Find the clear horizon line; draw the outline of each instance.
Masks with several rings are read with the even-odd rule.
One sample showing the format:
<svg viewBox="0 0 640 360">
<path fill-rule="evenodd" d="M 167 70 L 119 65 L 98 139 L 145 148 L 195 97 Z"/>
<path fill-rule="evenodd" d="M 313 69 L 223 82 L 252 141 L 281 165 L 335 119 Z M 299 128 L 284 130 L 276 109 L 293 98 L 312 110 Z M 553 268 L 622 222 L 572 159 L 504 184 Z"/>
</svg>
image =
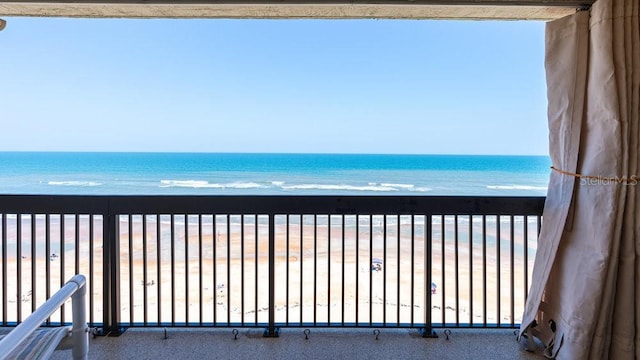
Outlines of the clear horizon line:
<svg viewBox="0 0 640 360">
<path fill-rule="evenodd" d="M 333 152 L 287 152 L 273 151 L 259 152 L 249 151 L 245 152 L 237 151 L 181 151 L 133 151 L 111 150 L 91 150 L 87 151 L 67 150 L 0 150 L 0 153 L 64 153 L 68 154 L 73 153 L 117 154 L 208 154 L 234 154 L 257 155 L 263 154 L 266 155 L 369 155 L 376 156 L 385 155 L 408 156 L 515 156 L 520 157 L 524 156 L 541 157 L 549 157 L 549 154 L 507 154 L 485 153 L 480 154 L 476 153 L 471 154 L 467 153 L 387 153 Z"/>
</svg>

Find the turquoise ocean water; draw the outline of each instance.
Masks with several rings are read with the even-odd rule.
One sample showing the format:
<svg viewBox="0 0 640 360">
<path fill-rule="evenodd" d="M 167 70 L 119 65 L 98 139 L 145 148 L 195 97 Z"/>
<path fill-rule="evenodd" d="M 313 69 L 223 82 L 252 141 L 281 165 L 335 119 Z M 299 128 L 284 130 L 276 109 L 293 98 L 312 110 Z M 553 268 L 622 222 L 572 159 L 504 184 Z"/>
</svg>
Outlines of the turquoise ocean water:
<svg viewBox="0 0 640 360">
<path fill-rule="evenodd" d="M 425 155 L 293 154 L 174 153 L 72 153 L 0 152 L 0 194 L 21 194 L 170 195 L 414 195 L 489 195 L 544 196 L 547 189 L 550 161 L 546 156 Z"/>
</svg>

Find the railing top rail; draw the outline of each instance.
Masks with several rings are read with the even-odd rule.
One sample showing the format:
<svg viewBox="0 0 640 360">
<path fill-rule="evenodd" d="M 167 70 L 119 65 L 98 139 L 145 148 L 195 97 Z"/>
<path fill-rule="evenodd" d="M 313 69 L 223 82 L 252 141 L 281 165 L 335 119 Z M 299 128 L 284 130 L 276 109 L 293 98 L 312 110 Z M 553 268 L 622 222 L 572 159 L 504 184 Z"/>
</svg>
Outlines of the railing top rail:
<svg viewBox="0 0 640 360">
<path fill-rule="evenodd" d="M 71 195 L 0 195 L 0 212 L 7 213 L 21 213 L 38 214 L 57 213 L 96 214 L 108 212 L 108 196 L 93 196 Z"/>
<path fill-rule="evenodd" d="M 355 215 L 359 214 L 440 215 L 542 215 L 545 197 L 484 196 L 302 196 L 206 196 L 190 195 L 186 196 L 170 195 L 163 196 L 153 195 L 146 196 L 128 195 L 105 196 L 63 195 L 0 195 L 0 213 L 24 213 L 39 214 L 43 213 L 78 214 L 192 214 L 200 213 L 255 214 L 336 214 Z"/>
</svg>

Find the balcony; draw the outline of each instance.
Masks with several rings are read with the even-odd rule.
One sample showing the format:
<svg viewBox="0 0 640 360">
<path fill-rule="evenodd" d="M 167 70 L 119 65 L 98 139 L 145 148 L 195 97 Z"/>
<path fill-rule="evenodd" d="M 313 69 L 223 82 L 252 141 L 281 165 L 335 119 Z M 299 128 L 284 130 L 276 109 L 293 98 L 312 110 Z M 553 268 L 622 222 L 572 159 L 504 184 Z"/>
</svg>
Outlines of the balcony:
<svg viewBox="0 0 640 360">
<path fill-rule="evenodd" d="M 197 349 L 230 349 L 236 347 L 248 354 L 266 351 L 267 356 L 308 357 L 316 345 L 321 358 L 328 351 L 376 355 L 375 332 L 378 345 L 386 342 L 400 351 L 440 351 L 446 357 L 458 351 L 470 355 L 468 348 L 513 341 L 513 332 L 518 326 L 528 290 L 544 201 L 543 197 L 462 197 L 238 196 L 5 196 L 0 196 L 1 276 L 0 326 L 11 327 L 19 323 L 75 273 L 87 274 L 89 326 L 95 328 L 91 349 L 94 359 L 126 347 L 128 352 L 142 351 L 147 359 L 153 351 L 168 351 L 166 344 Z M 71 314 L 64 307 L 44 324 L 52 326 L 69 323 Z M 520 355 L 515 343 L 505 348 L 505 359 Z M 278 346 L 281 340 L 262 338 L 280 336 L 295 339 Z M 466 342 L 462 347 L 451 347 L 455 340 Z M 327 350 L 325 343 L 344 345 Z M 454 331 L 447 343 L 445 330 Z M 415 339 L 437 335 L 439 339 Z"/>
</svg>

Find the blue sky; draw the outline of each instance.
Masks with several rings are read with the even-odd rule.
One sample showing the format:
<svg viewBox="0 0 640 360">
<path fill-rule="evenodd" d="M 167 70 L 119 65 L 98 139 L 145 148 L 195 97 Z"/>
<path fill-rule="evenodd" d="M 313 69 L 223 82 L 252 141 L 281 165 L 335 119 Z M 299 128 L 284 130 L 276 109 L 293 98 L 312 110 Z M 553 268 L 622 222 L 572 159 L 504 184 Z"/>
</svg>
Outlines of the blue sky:
<svg viewBox="0 0 640 360">
<path fill-rule="evenodd" d="M 147 20 L 7 18 L 7 28 L 0 33 L 0 151 L 148 151 L 457 154 L 522 154 L 545 155 L 548 151 L 544 62 L 544 22 L 340 20 Z"/>
</svg>

